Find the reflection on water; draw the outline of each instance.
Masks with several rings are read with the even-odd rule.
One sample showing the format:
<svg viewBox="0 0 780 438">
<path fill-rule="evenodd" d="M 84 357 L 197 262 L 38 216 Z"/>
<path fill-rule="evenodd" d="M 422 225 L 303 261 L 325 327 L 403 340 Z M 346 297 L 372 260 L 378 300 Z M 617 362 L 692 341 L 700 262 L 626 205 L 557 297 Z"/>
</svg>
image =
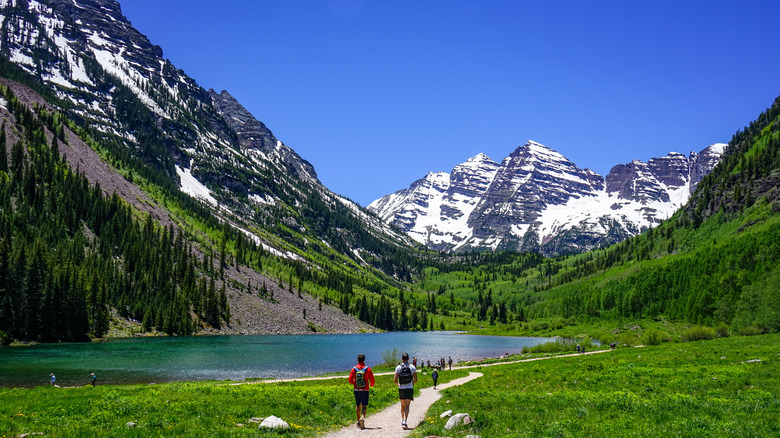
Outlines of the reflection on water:
<svg viewBox="0 0 780 438">
<path fill-rule="evenodd" d="M 80 344 L 43 344 L 31 347 L 0 347 L 0 386 L 33 386 L 47 384 L 51 372 L 57 376 L 57 383 L 63 386 L 79 386 L 88 384 L 90 373 L 96 372 L 100 383 L 121 384 L 205 380 L 243 380 L 247 378 L 290 378 L 349 370 L 358 354 L 363 353 L 369 366 L 381 362 L 383 353 L 396 350 L 432 363 L 442 357 L 451 357 L 455 361 L 498 356 L 508 353 L 519 353 L 523 347 L 550 341 L 550 338 L 510 337 L 461 335 L 451 332 L 395 332 L 387 333 L 336 335 L 205 336 L 115 339 L 104 342 Z"/>
</svg>

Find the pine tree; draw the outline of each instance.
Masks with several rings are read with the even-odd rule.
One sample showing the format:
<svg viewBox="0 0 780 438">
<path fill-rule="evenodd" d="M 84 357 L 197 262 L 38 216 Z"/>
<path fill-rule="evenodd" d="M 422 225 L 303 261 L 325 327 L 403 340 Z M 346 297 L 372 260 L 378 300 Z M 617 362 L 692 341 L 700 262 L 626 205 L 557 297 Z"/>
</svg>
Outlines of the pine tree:
<svg viewBox="0 0 780 438">
<path fill-rule="evenodd" d="M 220 290 L 219 301 L 219 305 L 221 318 L 225 321 L 226 325 L 230 326 L 230 310 L 226 294 L 226 289 L 224 281 Z"/>
<path fill-rule="evenodd" d="M 42 310 L 43 298 L 45 294 L 46 279 L 49 272 L 45 247 L 41 241 L 36 241 L 27 271 L 26 290 L 23 300 L 22 314 L 24 319 L 24 334 L 27 339 L 40 339 L 43 333 L 42 320 Z"/>
<path fill-rule="evenodd" d="M 264 281 L 262 286 L 261 287 L 259 294 L 260 297 L 264 297 L 268 295 L 268 289 L 265 281 Z"/>
<path fill-rule="evenodd" d="M 0 172 L 8 172 L 9 169 L 8 164 L 7 148 L 6 131 L 5 127 L 7 127 L 4 120 L 0 129 Z"/>
<path fill-rule="evenodd" d="M 59 162 L 60 158 L 59 144 L 56 135 L 53 135 L 52 138 L 50 149 L 51 156 L 54 163 Z"/>
</svg>

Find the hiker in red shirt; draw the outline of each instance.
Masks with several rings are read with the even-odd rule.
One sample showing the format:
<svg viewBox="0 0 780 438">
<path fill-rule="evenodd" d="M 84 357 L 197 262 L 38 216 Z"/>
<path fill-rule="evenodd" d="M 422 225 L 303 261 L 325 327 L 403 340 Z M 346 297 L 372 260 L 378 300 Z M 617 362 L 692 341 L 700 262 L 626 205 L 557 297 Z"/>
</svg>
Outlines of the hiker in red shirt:
<svg viewBox="0 0 780 438">
<path fill-rule="evenodd" d="M 357 356 L 358 364 L 352 368 L 348 379 L 354 386 L 354 394 L 356 405 L 357 427 L 361 429 L 365 427 L 364 421 L 369 401 L 369 388 L 374 386 L 375 380 L 371 368 L 365 365 L 365 357 L 362 353 Z"/>
</svg>

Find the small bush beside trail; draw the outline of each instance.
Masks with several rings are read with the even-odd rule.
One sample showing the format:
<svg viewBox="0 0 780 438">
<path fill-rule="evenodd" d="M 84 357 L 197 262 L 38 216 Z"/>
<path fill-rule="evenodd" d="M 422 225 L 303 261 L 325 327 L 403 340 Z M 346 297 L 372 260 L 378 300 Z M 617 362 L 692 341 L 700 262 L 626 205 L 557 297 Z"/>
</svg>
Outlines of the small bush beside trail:
<svg viewBox="0 0 780 438">
<path fill-rule="evenodd" d="M 695 326 L 690 328 L 682 333 L 681 338 L 684 342 L 699 340 L 705 340 L 714 339 L 716 336 L 715 329 L 710 327 L 702 326 Z"/>
<path fill-rule="evenodd" d="M 643 343 L 647 345 L 659 345 L 663 342 L 667 342 L 671 340 L 671 336 L 667 332 L 660 330 L 653 330 L 644 335 Z"/>
<path fill-rule="evenodd" d="M 756 336 L 762 334 L 761 330 L 758 327 L 750 325 L 752 326 L 747 326 L 739 329 L 737 333 L 741 336 Z"/>
</svg>

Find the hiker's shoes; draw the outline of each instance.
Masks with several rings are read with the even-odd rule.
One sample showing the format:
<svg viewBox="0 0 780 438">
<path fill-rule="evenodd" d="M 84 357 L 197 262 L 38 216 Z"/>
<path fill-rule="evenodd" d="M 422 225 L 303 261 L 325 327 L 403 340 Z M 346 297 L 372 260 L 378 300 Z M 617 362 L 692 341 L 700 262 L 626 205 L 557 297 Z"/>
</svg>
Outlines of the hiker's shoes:
<svg viewBox="0 0 780 438">
<path fill-rule="evenodd" d="M 402 428 L 404 429 L 408 429 L 407 422 L 406 420 L 402 420 Z"/>
<path fill-rule="evenodd" d="M 357 427 L 360 429 L 365 429 L 364 419 L 362 417 L 357 423 Z"/>
</svg>

